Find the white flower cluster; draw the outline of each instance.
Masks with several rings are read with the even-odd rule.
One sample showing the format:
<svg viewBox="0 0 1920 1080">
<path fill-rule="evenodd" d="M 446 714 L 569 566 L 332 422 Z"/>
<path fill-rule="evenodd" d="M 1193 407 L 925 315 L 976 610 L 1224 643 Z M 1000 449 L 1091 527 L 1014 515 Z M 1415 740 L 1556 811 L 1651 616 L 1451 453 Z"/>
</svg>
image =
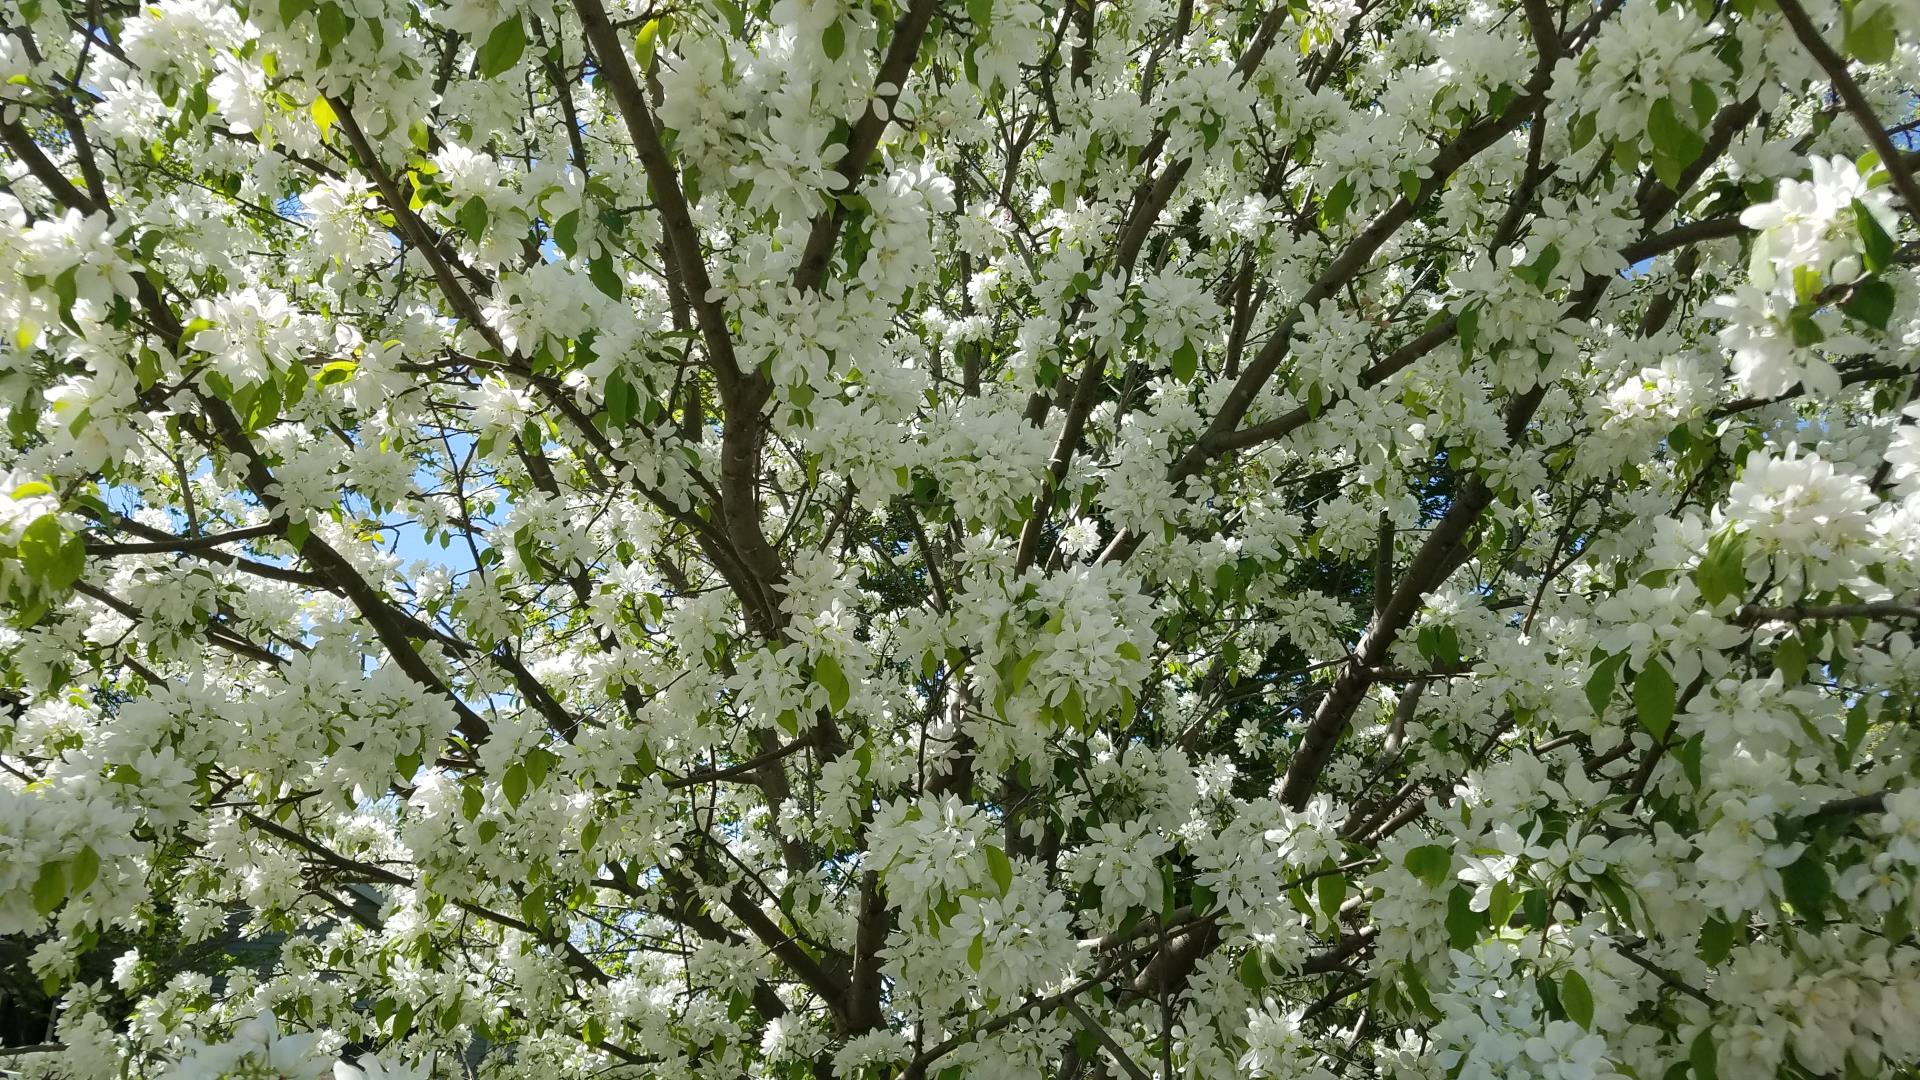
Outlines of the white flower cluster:
<svg viewBox="0 0 1920 1080">
<path fill-rule="evenodd" d="M 1916 0 L 1763 5 L 969 0 L 965 3 L 217 0 L 0 4 L 0 953 L 20 959 L 18 1011 L 50 1042 L 0 1060 L 31 1076 L 377 1080 L 795 1076 L 1548 1077 L 1558 1080 L 1907 1075 L 1920 1067 L 1920 729 L 1920 422 L 1913 160 L 1870 151 L 1912 134 Z"/>
<path fill-rule="evenodd" d="M 1840 388 L 1839 376 L 1813 345 L 1821 342 L 1827 351 L 1862 351 L 1841 329 L 1837 313 L 1827 306 L 1812 314 L 1794 313 L 1831 288 L 1850 286 L 1862 276 L 1867 224 L 1892 237 L 1899 231 L 1888 188 L 1872 185 L 1848 159 L 1815 157 L 1810 181 L 1781 180 L 1774 201 L 1747 208 L 1740 216 L 1741 225 L 1761 231 L 1753 250 L 1750 283 L 1715 301 L 1716 309 L 1728 322 L 1719 339 L 1731 353 L 1733 379 L 1744 392 L 1763 397 L 1780 395 L 1800 383 L 1813 392 L 1832 393 Z"/>
</svg>

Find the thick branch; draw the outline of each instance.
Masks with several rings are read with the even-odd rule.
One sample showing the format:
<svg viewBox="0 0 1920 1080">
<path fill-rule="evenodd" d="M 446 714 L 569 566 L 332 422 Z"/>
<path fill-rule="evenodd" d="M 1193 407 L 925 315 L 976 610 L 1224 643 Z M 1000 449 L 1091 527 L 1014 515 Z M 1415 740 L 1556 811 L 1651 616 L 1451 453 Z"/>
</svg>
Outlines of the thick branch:
<svg viewBox="0 0 1920 1080">
<path fill-rule="evenodd" d="M 838 190 L 847 194 L 857 189 L 893 113 L 937 6 L 935 0 L 914 0 L 893 27 L 888 50 L 876 76 L 874 97 L 842 143 L 846 151 L 834 166 L 844 183 Z M 845 203 L 836 198 L 814 218 L 794 279 L 794 286 L 803 293 L 816 291 L 826 279 L 832 248 L 850 214 Z"/>
</svg>

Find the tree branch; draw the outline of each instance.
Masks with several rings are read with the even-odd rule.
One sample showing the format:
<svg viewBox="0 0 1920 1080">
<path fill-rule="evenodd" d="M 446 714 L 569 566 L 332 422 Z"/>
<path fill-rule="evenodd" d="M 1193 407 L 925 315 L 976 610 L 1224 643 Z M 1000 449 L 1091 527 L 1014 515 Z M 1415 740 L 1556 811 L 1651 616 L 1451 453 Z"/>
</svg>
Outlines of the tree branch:
<svg viewBox="0 0 1920 1080">
<path fill-rule="evenodd" d="M 1908 166 L 1906 155 L 1893 142 L 1848 70 L 1847 63 L 1825 40 L 1798 0 L 1778 0 L 1778 7 L 1797 38 L 1826 73 L 1832 86 L 1876 151 L 1910 213 L 1920 214 L 1920 188 Z"/>
</svg>

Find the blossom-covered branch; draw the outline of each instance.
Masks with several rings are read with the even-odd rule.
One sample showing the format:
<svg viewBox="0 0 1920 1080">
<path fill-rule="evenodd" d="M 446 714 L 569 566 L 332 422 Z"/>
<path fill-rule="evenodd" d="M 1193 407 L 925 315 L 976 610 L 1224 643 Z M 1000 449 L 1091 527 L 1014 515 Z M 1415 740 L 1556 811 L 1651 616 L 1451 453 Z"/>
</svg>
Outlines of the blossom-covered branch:
<svg viewBox="0 0 1920 1080">
<path fill-rule="evenodd" d="M 628 0 L 0 0 L 0 616 L 0 1059 L 31 1077 L 1138 1077 L 1875 1077 L 1920 1069 L 1919 729 L 1920 429 L 1915 180 L 1920 10 L 1909 0 L 1415 2 Z"/>
</svg>

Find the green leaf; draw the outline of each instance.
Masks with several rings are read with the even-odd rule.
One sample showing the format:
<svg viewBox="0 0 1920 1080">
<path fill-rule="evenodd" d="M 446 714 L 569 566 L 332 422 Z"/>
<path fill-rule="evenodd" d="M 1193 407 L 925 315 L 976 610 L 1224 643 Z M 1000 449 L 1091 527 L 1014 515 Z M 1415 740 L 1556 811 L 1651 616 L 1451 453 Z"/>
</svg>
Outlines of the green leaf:
<svg viewBox="0 0 1920 1080">
<path fill-rule="evenodd" d="M 317 126 L 322 143 L 328 142 L 331 129 L 339 122 L 337 114 L 325 96 L 321 95 L 316 97 L 311 103 L 309 111 Z"/>
<path fill-rule="evenodd" d="M 85 543 L 77 536 L 69 537 L 54 514 L 44 514 L 34 520 L 22 532 L 15 549 L 29 577 L 51 591 L 64 591 L 80 578 L 85 563 Z"/>
<path fill-rule="evenodd" d="M 1324 875 L 1317 880 L 1316 887 L 1320 908 L 1330 924 L 1335 920 L 1347 894 L 1347 881 L 1344 874 L 1336 872 Z"/>
<path fill-rule="evenodd" d="M 314 378 L 315 384 L 324 387 L 350 380 L 357 370 L 357 364 L 351 360 L 332 361 L 323 366 Z"/>
<path fill-rule="evenodd" d="M 1456 886 L 1449 896 L 1445 923 L 1451 947 L 1462 951 L 1471 951 L 1479 939 L 1480 933 L 1485 925 L 1484 914 L 1472 910 L 1471 903 L 1474 890 L 1466 885 Z"/>
<path fill-rule="evenodd" d="M 967 958 L 968 965 L 976 974 L 980 972 L 983 964 L 985 943 L 983 934 L 976 934 L 968 947 Z"/>
<path fill-rule="evenodd" d="M 1831 881 L 1821 853 L 1810 847 L 1798 860 L 1780 871 L 1786 898 L 1798 913 L 1815 923 L 1823 921 L 1825 909 L 1832 895 Z"/>
<path fill-rule="evenodd" d="M 1893 6 L 1882 4 L 1872 17 L 1852 24 L 1847 30 L 1844 41 L 1846 49 L 1853 57 L 1867 64 L 1884 64 L 1894 56 L 1896 32 Z"/>
<path fill-rule="evenodd" d="M 279 383 L 271 379 L 254 387 L 242 412 L 242 422 L 244 430 L 250 433 L 271 426 L 281 415 L 282 397 Z"/>
<path fill-rule="evenodd" d="M 411 1002 L 401 1001 L 396 1008 L 391 1029 L 391 1037 L 396 1039 L 402 1038 L 412 1030 L 414 1015 L 414 1008 Z"/>
<path fill-rule="evenodd" d="M 1422 656 L 1432 664 L 1443 667 L 1457 665 L 1462 661 L 1457 629 L 1450 625 L 1430 624 L 1422 627 L 1417 638 L 1417 647 Z"/>
<path fill-rule="evenodd" d="M 96 880 L 100 866 L 100 857 L 91 845 L 84 847 L 71 859 L 68 870 L 68 886 L 71 893 L 76 896 L 83 892 Z"/>
<path fill-rule="evenodd" d="M 1528 263 L 1515 267 L 1513 271 L 1515 276 L 1532 284 L 1535 288 L 1544 292 L 1550 283 L 1553 272 L 1561 258 L 1561 253 L 1555 244 L 1548 244 Z"/>
<path fill-rule="evenodd" d="M 1604 873 L 1594 877 L 1591 882 L 1605 897 L 1611 910 L 1627 925 L 1631 926 L 1633 919 L 1633 896 L 1612 873 Z"/>
<path fill-rule="evenodd" d="M 995 845 L 986 845 L 984 850 L 990 874 L 998 887 L 1000 896 L 1005 897 L 1010 890 L 1013 878 L 1013 869 L 1010 861 L 1004 850 Z"/>
<path fill-rule="evenodd" d="M 1596 716 L 1603 715 L 1611 699 L 1619 674 L 1628 656 L 1623 653 L 1608 657 L 1595 666 L 1585 685 L 1586 697 Z"/>
<path fill-rule="evenodd" d="M 1745 574 L 1746 533 L 1730 529 L 1716 535 L 1710 540 L 1706 553 L 1693 573 L 1693 579 L 1703 598 L 1710 605 L 1717 605 L 1727 597 L 1744 597 L 1748 586 Z"/>
<path fill-rule="evenodd" d="M 1869 272 L 1880 272 L 1891 265 L 1896 251 L 1895 243 L 1866 205 L 1856 198 L 1852 203 L 1855 222 L 1863 243 L 1863 265 Z"/>
<path fill-rule="evenodd" d="M 604 254 L 589 261 L 588 268 L 589 278 L 598 290 L 609 299 L 617 301 L 623 299 L 625 292 L 624 283 L 614 267 L 610 256 Z"/>
<path fill-rule="evenodd" d="M 77 299 L 77 266 L 69 266 L 54 278 L 54 285 L 62 321 L 75 331 L 79 329 L 72 316 L 73 309 Z"/>
<path fill-rule="evenodd" d="M 1451 869 L 1452 853 L 1450 847 L 1434 844 L 1416 847 L 1408 851 L 1404 859 L 1405 867 L 1418 878 L 1431 887 L 1438 887 L 1447 877 Z"/>
<path fill-rule="evenodd" d="M 539 543 L 531 523 L 517 529 L 512 538 L 513 547 L 528 575 L 537 573 L 541 565 Z"/>
<path fill-rule="evenodd" d="M 993 8 L 993 0 L 968 0 L 965 5 L 969 18 L 977 30 L 983 31 L 989 29 Z"/>
<path fill-rule="evenodd" d="M 1570 148 L 1577 152 L 1593 139 L 1597 133 L 1597 112 L 1590 111 L 1579 114 L 1573 124 L 1570 136 Z"/>
<path fill-rule="evenodd" d="M 1594 1009 L 1594 1005 L 1589 986 L 1578 971 L 1570 969 L 1563 974 L 1558 987 L 1561 1003 L 1568 1017 L 1583 1028 L 1591 1030 Z"/>
<path fill-rule="evenodd" d="M 1688 163 L 1657 152 L 1652 159 L 1652 166 L 1655 175 L 1667 188 L 1677 190 L 1683 182 Z"/>
<path fill-rule="evenodd" d="M 569 211 L 554 222 L 552 232 L 555 243 L 564 254 L 572 258 L 577 252 L 577 231 L 580 219 L 579 211 Z"/>
<path fill-rule="evenodd" d="M 1780 672 L 1786 685 L 1796 685 L 1804 679 L 1808 663 L 1808 656 L 1806 647 L 1797 634 L 1781 640 L 1775 647 L 1773 655 L 1773 666 L 1776 671 Z"/>
<path fill-rule="evenodd" d="M 1844 741 L 1844 754 L 1841 760 L 1842 766 L 1849 766 L 1855 754 L 1869 731 L 1870 719 L 1865 698 L 1854 703 L 1848 710 Z"/>
<path fill-rule="evenodd" d="M 53 861 L 42 865 L 31 891 L 32 901 L 37 915 L 46 916 L 56 910 L 66 895 L 66 877 L 64 865 L 61 861 Z"/>
<path fill-rule="evenodd" d="M 1543 972 L 1536 972 L 1532 981 L 1536 991 L 1540 997 L 1544 1012 L 1548 1019 L 1556 1021 L 1566 1020 L 1566 1011 L 1561 1001 L 1558 986 Z"/>
<path fill-rule="evenodd" d="M 485 200 L 479 196 L 473 196 L 466 200 L 459 209 L 456 220 L 463 231 L 472 239 L 478 241 L 484 236 L 489 222 L 489 208 Z"/>
<path fill-rule="evenodd" d="M 202 318 L 195 318 L 187 321 L 181 331 L 179 339 L 181 343 L 189 348 L 197 348 L 192 343 L 198 334 L 204 331 L 213 329 L 213 325 L 209 320 Z"/>
<path fill-rule="evenodd" d="M 58 555 L 59 548 L 65 536 L 56 515 L 45 513 L 27 525 L 16 544 L 16 551 L 30 576 L 43 579 L 49 572 Z"/>
<path fill-rule="evenodd" d="M 814 681 L 828 691 L 830 709 L 837 714 L 843 711 L 850 700 L 851 688 L 836 659 L 830 655 L 823 655 L 816 663 L 814 669 Z"/>
<path fill-rule="evenodd" d="M 525 50 L 526 38 L 521 16 L 516 12 L 493 29 L 478 51 L 479 73 L 482 79 L 492 79 L 509 70 L 517 63 Z"/>
<path fill-rule="evenodd" d="M 1199 353 L 1191 341 L 1183 341 L 1180 347 L 1174 353 L 1171 359 L 1171 371 L 1175 378 L 1182 383 L 1191 382 L 1197 373 Z"/>
<path fill-rule="evenodd" d="M 1802 265 L 1793 267 L 1792 278 L 1796 302 L 1803 304 L 1811 303 L 1819 296 L 1824 287 L 1823 276 L 1817 268 Z"/>
<path fill-rule="evenodd" d="M 1671 188 L 1676 187 L 1679 174 L 1699 157 L 1705 147 L 1704 138 L 1680 119 L 1672 99 L 1663 97 L 1653 103 L 1648 114 L 1648 135 L 1655 151 L 1655 169 L 1663 183 Z"/>
<path fill-rule="evenodd" d="M 477 783 L 469 783 L 463 786 L 462 799 L 462 816 L 470 823 L 478 817 L 484 807 L 484 794 L 480 787 Z"/>
<path fill-rule="evenodd" d="M 837 60 L 845 53 L 846 41 L 845 28 L 840 18 L 836 18 L 822 31 L 822 48 L 829 60 Z"/>
<path fill-rule="evenodd" d="M 529 779 L 524 765 L 518 761 L 506 767 L 502 779 L 502 788 L 510 806 L 517 808 L 526 796 L 529 786 Z"/>
<path fill-rule="evenodd" d="M 635 55 L 639 67 L 643 72 L 651 68 L 653 58 L 657 49 L 662 28 L 662 19 L 654 18 L 644 23 L 636 34 L 635 41 Z"/>
<path fill-rule="evenodd" d="M 1481 313 L 1481 304 L 1472 304 L 1460 312 L 1457 321 L 1457 331 L 1463 361 L 1470 361 L 1478 338 Z"/>
<path fill-rule="evenodd" d="M 1071 686 L 1060 706 L 1061 717 L 1069 730 L 1083 730 L 1086 718 L 1084 700 L 1077 686 Z"/>
<path fill-rule="evenodd" d="M 1674 752 L 1682 766 L 1684 774 L 1693 788 L 1698 791 L 1703 784 L 1702 765 L 1702 758 L 1704 746 L 1704 732 L 1697 732 L 1676 748 Z"/>
<path fill-rule="evenodd" d="M 1826 335 L 1810 312 L 1796 310 L 1789 314 L 1789 327 L 1791 339 L 1796 346 L 1810 347 L 1823 341 Z"/>
<path fill-rule="evenodd" d="M 537 788 L 543 784 L 552 763 L 556 760 L 553 754 L 542 747 L 534 747 L 525 754 L 524 764 L 530 787 Z"/>
<path fill-rule="evenodd" d="M 627 427 L 637 410 L 638 394 L 619 369 L 609 374 L 604 394 L 604 398 L 610 426 L 617 429 Z"/>
<path fill-rule="evenodd" d="M 1693 119 L 1697 122 L 1705 124 L 1718 114 L 1718 100 L 1711 85 L 1703 79 L 1693 79 L 1690 85 L 1690 91 Z"/>
<path fill-rule="evenodd" d="M 1497 928 L 1507 928 L 1514 910 L 1520 905 L 1521 896 L 1513 890 L 1505 880 L 1495 881 L 1490 891 L 1488 910 L 1490 926 Z"/>
<path fill-rule="evenodd" d="M 1717 1048 L 1711 1028 L 1703 1028 L 1691 1043 L 1688 1054 L 1688 1062 L 1692 1068 L 1694 1080 L 1717 1080 Z"/>
<path fill-rule="evenodd" d="M 1325 195 L 1319 215 L 1320 222 L 1324 228 L 1343 222 L 1354 195 L 1354 185 L 1348 180 L 1342 179 Z"/>
<path fill-rule="evenodd" d="M 1544 889 L 1537 888 L 1529 890 L 1523 897 L 1521 906 L 1528 927 L 1538 929 L 1543 928 L 1549 925 L 1552 913 L 1549 897 Z"/>
<path fill-rule="evenodd" d="M 329 0 L 319 7 L 317 17 L 318 27 L 323 44 L 330 48 L 340 43 L 351 31 L 352 21 L 339 4 Z"/>
<path fill-rule="evenodd" d="M 1039 658 L 1039 652 L 1030 652 L 1022 655 L 1013 662 L 1000 689 L 1003 701 L 1025 688 L 1031 670 Z"/>
<path fill-rule="evenodd" d="M 1239 964 L 1239 980 L 1257 995 L 1267 986 L 1266 974 L 1259 947 L 1248 948 Z"/>
<path fill-rule="evenodd" d="M 1895 291 L 1889 283 L 1879 278 L 1871 278 L 1852 287 L 1849 297 L 1840 306 L 1845 315 L 1851 319 L 1884 332 L 1893 313 L 1895 305 Z"/>
<path fill-rule="evenodd" d="M 1440 1020 L 1443 1014 L 1432 1001 L 1423 976 L 1416 966 L 1406 965 L 1401 968 L 1405 980 L 1402 986 L 1410 1002 L 1425 1015 L 1433 1020 Z"/>
<path fill-rule="evenodd" d="M 1657 741 L 1663 741 L 1671 725 L 1676 701 L 1676 686 L 1671 675 L 1658 658 L 1650 658 L 1646 666 L 1636 677 L 1634 684 L 1634 700 L 1639 722 Z"/>
<path fill-rule="evenodd" d="M 1734 928 L 1731 924 L 1711 917 L 1702 927 L 1697 952 L 1701 960 L 1709 966 L 1717 966 L 1729 956 L 1734 940 Z"/>
<path fill-rule="evenodd" d="M 1892 942 L 1906 941 L 1912 930 L 1907 904 L 1894 904 L 1888 912 L 1882 924 L 1881 935 L 1883 939 Z"/>
</svg>

